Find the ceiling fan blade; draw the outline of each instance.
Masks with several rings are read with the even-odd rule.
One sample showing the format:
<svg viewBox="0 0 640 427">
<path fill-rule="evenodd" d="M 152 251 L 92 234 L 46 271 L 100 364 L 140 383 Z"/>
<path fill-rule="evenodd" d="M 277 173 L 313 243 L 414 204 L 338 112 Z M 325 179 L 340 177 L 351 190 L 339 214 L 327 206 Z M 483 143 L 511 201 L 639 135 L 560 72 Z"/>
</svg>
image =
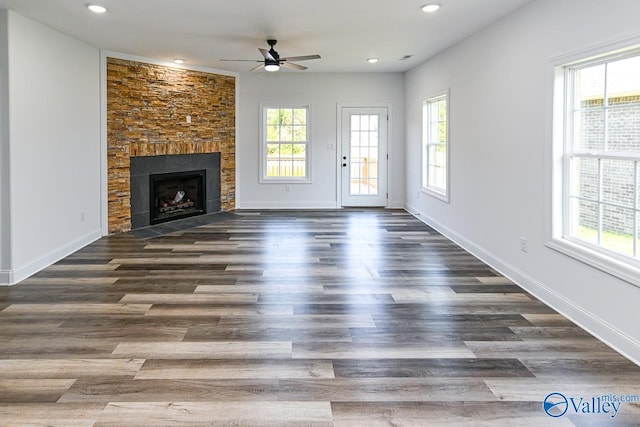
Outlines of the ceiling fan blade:
<svg viewBox="0 0 640 427">
<path fill-rule="evenodd" d="M 269 60 L 274 61 L 276 60 L 271 54 L 269 51 L 263 48 L 258 48 L 258 49 L 264 57 L 264 58 Z"/>
<path fill-rule="evenodd" d="M 281 58 L 282 61 L 300 61 L 317 59 L 321 59 L 321 56 L 316 54 L 317 55 L 313 55 L 299 56 L 291 57 Z"/>
<path fill-rule="evenodd" d="M 223 61 L 228 62 L 232 61 L 239 62 L 263 62 L 263 60 L 256 60 L 238 59 L 221 59 L 218 61 Z"/>
<path fill-rule="evenodd" d="M 302 71 L 308 69 L 308 67 L 297 64 L 296 64 L 289 62 L 283 62 L 282 61 L 281 66 L 284 67 L 292 69 L 300 70 Z"/>
<path fill-rule="evenodd" d="M 265 66 L 265 64 L 263 63 L 255 67 L 248 71 L 256 71 L 260 69 L 263 69 Z"/>
</svg>

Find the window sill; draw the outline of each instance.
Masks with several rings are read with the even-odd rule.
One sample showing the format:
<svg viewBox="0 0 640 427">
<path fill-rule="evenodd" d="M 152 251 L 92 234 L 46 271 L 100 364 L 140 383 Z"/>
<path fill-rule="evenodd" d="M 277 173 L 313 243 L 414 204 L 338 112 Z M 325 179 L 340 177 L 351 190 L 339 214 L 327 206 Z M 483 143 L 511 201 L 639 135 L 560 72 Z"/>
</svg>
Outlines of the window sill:
<svg viewBox="0 0 640 427">
<path fill-rule="evenodd" d="M 259 180 L 260 184 L 311 184 L 312 182 L 310 178 L 264 178 L 264 177 Z"/>
<path fill-rule="evenodd" d="M 552 249 L 617 278 L 640 287 L 640 263 L 633 260 L 625 260 L 618 258 L 615 254 L 609 255 L 596 249 L 592 249 L 586 245 L 562 238 L 556 238 L 547 242 L 546 246 Z"/>
<path fill-rule="evenodd" d="M 449 203 L 449 198 L 448 194 L 426 187 L 422 187 L 420 191 L 422 193 L 440 200 L 446 203 Z"/>
</svg>

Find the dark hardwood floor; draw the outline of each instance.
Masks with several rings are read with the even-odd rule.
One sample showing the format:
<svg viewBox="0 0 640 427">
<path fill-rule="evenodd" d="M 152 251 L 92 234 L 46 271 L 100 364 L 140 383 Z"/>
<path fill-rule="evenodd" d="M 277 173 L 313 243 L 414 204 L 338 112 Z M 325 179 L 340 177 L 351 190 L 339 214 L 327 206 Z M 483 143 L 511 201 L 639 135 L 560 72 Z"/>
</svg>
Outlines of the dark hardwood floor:
<svg viewBox="0 0 640 427">
<path fill-rule="evenodd" d="M 640 368 L 629 361 L 406 212 L 398 210 L 354 209 L 340 211 L 236 212 L 201 226 L 147 239 L 128 234 L 105 237 L 14 287 L 0 288 L 0 425 L 120 426 L 165 425 L 225 426 L 580 426 L 640 425 L 640 404 L 623 402 L 616 416 L 569 412 L 555 419 L 544 413 L 541 402 L 552 392 L 588 399 L 603 395 L 640 395 Z"/>
</svg>

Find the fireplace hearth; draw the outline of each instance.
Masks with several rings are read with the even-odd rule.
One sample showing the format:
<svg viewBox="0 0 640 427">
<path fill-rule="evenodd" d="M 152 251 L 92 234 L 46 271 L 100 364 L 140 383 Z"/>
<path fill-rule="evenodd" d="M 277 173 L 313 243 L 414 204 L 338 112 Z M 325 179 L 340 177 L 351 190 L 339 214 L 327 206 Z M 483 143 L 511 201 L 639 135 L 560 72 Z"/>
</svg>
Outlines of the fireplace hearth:
<svg viewBox="0 0 640 427">
<path fill-rule="evenodd" d="M 156 224 L 177 219 L 189 217 L 206 213 L 206 208 L 204 204 L 204 198 L 206 182 L 206 170 L 199 170 L 197 171 L 189 171 L 174 173 L 156 174 L 150 175 L 149 179 L 150 197 L 150 224 Z"/>
</svg>

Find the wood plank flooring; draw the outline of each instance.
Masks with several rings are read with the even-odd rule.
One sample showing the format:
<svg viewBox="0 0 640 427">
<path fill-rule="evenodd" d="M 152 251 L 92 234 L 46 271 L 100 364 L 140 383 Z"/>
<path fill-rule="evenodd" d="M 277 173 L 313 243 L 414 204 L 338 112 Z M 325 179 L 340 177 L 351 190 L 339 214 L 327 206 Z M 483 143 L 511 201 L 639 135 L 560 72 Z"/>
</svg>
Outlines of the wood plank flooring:
<svg viewBox="0 0 640 427">
<path fill-rule="evenodd" d="M 568 413 L 556 419 L 545 415 L 541 405 L 546 395 L 555 392 L 587 397 L 613 394 L 640 395 L 640 368 L 632 363 L 409 214 L 401 210 L 351 209 L 338 211 L 236 212 L 201 226 L 145 239 L 128 234 L 105 237 L 14 287 L 0 288 L 0 425 L 121 426 L 187 425 L 192 426 L 573 426 L 640 425 L 640 403 L 623 403 L 617 416 Z"/>
</svg>

